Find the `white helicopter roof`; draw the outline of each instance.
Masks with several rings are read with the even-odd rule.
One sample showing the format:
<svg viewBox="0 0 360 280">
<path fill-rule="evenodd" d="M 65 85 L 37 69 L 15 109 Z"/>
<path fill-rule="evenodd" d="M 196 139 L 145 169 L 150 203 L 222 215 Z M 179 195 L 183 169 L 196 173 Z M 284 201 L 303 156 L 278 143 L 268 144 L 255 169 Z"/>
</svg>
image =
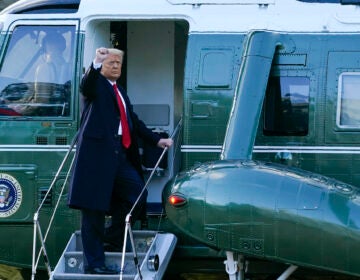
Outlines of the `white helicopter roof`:
<svg viewBox="0 0 360 280">
<path fill-rule="evenodd" d="M 100 20 L 184 20 L 189 23 L 189 32 L 247 32 L 251 30 L 270 30 L 286 32 L 358 32 L 360 22 L 360 0 L 329 0 L 325 1 L 317 0 L 205 0 L 126 0 L 107 0 L 21 0 L 2 11 L 0 18 L 5 27 L 18 18 L 24 18 L 24 13 L 18 12 L 22 9 L 29 9 L 30 5 L 45 6 L 77 5 L 77 11 L 73 13 L 66 13 L 67 18 L 81 19 L 81 30 L 89 21 Z M 36 13 L 26 12 L 27 19 L 49 19 L 64 18 L 64 13 L 52 12 L 50 8 L 48 13 Z M 349 2 L 353 4 L 343 6 L 342 2 Z"/>
</svg>

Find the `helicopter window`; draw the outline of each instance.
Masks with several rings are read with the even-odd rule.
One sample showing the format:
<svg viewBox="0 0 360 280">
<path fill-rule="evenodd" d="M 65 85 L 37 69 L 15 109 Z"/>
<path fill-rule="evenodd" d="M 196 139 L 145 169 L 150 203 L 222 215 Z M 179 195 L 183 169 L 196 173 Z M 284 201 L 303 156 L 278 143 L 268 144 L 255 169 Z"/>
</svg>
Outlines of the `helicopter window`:
<svg viewBox="0 0 360 280">
<path fill-rule="evenodd" d="M 310 79 L 306 77 L 272 77 L 269 79 L 264 106 L 264 124 L 263 131 L 265 135 L 288 135 L 303 136 L 308 134 L 309 104 L 309 99 Z"/>
<path fill-rule="evenodd" d="M 360 73 L 347 72 L 349 73 L 342 73 L 339 78 L 339 86 L 337 118 L 337 125 L 344 127 L 359 127 L 360 123 L 360 115 L 359 111 L 360 99 L 359 91 L 360 83 Z"/>
<path fill-rule="evenodd" d="M 0 117 L 9 116 L 30 116 L 35 117 L 54 116 L 67 116 L 70 114 L 72 65 L 74 64 L 74 48 L 75 26 L 18 26 L 14 30 L 7 48 L 5 58 L 1 66 L 0 75 Z"/>
</svg>

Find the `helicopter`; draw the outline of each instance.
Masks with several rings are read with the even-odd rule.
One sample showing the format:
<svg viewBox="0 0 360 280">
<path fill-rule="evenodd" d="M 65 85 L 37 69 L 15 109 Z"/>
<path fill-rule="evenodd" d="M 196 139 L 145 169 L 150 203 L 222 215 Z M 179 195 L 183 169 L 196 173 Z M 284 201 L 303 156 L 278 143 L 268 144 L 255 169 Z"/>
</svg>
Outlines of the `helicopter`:
<svg viewBox="0 0 360 280">
<path fill-rule="evenodd" d="M 360 74 L 359 0 L 159 0 L 155 2 L 141 0 L 125 1 L 106 0 L 100 3 L 93 0 L 20 0 L 0 13 L 0 205 L 0 259 L 2 263 L 22 267 L 30 267 L 33 257 L 30 248 L 34 238 L 34 213 L 38 213 L 41 226 L 53 225 L 46 233 L 47 256 L 50 263 L 56 263 L 73 233 L 79 229 L 79 213 L 66 207 L 67 179 L 72 165 L 66 161 L 61 172 L 57 172 L 66 153 L 73 155 L 76 145 L 72 145 L 80 124 L 80 98 L 79 85 L 85 69 L 91 64 L 96 48 L 102 46 L 123 49 L 125 54 L 121 83 L 126 89 L 134 106 L 134 110 L 147 126 L 159 133 L 173 137 L 175 143 L 166 153 L 160 165 L 154 169 L 160 151 L 144 145 L 140 147 L 145 177 L 156 172 L 148 186 L 148 228 L 173 233 L 178 238 L 175 254 L 185 257 L 219 257 L 219 250 L 227 253 L 228 267 L 237 267 L 241 261 L 231 261 L 237 253 L 291 264 L 290 270 L 303 265 L 358 276 L 358 260 L 351 252 L 356 251 L 357 229 L 357 189 L 360 184 L 359 167 L 359 140 L 360 122 L 358 89 Z M 36 77 L 38 67 L 45 62 L 44 39 L 49 34 L 61 35 L 65 42 L 62 54 L 65 64 L 54 80 Z M 329 258 L 325 245 L 342 240 L 348 239 L 341 249 L 332 251 L 334 259 Z M 179 194 L 181 207 L 172 206 L 168 198 Z M 250 215 L 246 223 L 239 219 L 243 210 Z M 313 242 L 305 242 L 301 251 L 299 241 L 309 239 L 310 234 Z M 268 251 L 268 237 L 276 253 Z M 326 234 L 323 223 L 334 235 Z M 285 236 L 279 230 L 284 228 L 289 230 Z M 206 215 L 200 217 L 199 206 Z M 315 243 L 320 246 L 317 251 L 312 247 Z M 243 193 L 249 200 L 240 199 Z M 270 239 L 268 230 L 274 233 Z"/>
</svg>

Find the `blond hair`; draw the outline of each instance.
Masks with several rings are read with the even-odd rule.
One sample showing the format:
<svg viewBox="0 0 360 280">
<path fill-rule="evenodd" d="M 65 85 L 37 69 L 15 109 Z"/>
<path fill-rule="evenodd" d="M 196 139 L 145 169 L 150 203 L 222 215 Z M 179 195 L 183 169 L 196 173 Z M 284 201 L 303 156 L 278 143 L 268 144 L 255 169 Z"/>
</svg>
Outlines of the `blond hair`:
<svg viewBox="0 0 360 280">
<path fill-rule="evenodd" d="M 110 54 L 119 56 L 121 59 L 122 62 L 124 55 L 124 51 L 123 51 L 119 49 L 112 48 L 108 48 L 108 53 Z"/>
</svg>

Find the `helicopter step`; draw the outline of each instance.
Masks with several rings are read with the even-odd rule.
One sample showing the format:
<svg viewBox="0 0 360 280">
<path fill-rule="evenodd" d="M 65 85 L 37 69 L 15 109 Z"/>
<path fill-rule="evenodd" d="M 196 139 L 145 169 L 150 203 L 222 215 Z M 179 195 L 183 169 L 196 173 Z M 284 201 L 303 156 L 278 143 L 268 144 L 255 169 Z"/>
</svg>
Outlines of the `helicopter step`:
<svg viewBox="0 0 360 280">
<path fill-rule="evenodd" d="M 109 275 L 84 274 L 84 259 L 83 257 L 81 237 L 80 231 L 76 231 L 71 237 L 54 270 L 51 274 L 50 280 L 67 279 L 75 280 L 80 279 L 96 280 L 97 279 L 119 279 L 120 270 L 123 268 L 122 275 L 122 279 L 161 279 L 165 272 L 178 239 L 173 234 L 167 233 L 160 233 L 155 231 L 139 230 L 134 230 L 133 234 L 136 253 L 132 252 L 126 252 L 123 266 L 121 266 L 122 260 L 122 252 L 105 252 L 105 262 L 107 266 L 115 270 L 119 271 L 119 274 Z"/>
</svg>

